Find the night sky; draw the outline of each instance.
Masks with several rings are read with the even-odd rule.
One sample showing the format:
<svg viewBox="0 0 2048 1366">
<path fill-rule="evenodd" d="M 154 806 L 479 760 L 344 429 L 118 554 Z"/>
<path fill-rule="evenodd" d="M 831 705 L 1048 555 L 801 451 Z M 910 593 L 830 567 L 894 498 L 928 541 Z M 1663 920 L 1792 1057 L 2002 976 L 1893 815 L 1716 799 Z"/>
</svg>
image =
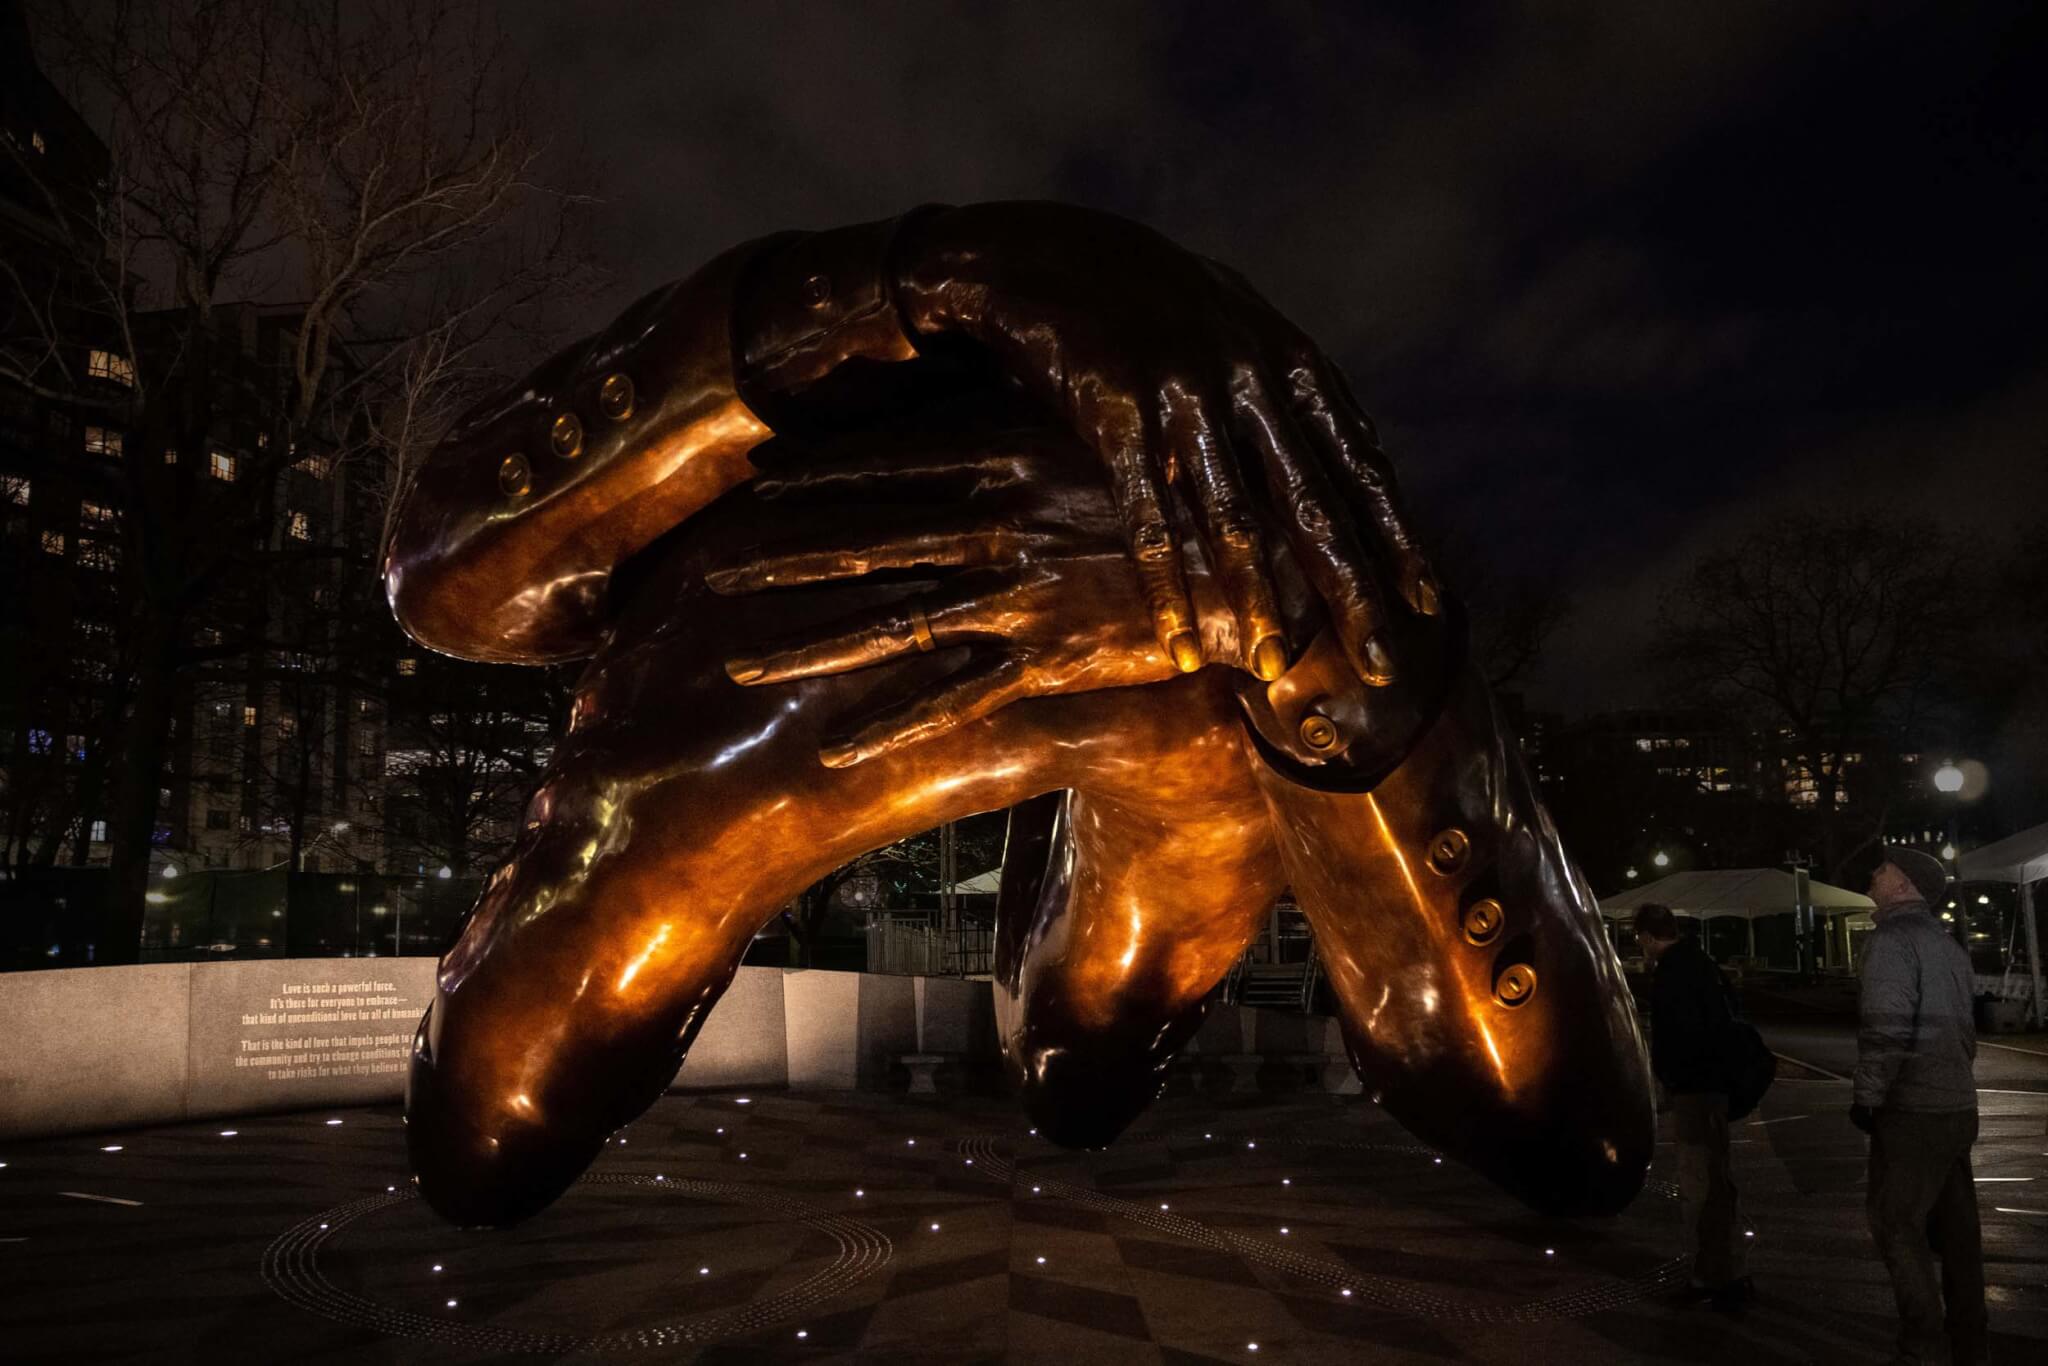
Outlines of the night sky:
<svg viewBox="0 0 2048 1366">
<path fill-rule="evenodd" d="M 612 286 L 587 304 L 589 326 L 731 243 L 775 229 L 876 219 L 920 202 L 1032 197 L 1068 199 L 1133 216 L 1240 269 L 1334 354 L 1375 416 L 1423 519 L 1494 557 L 1493 572 L 1567 585 L 1579 608 L 1532 683 L 1533 702 L 1574 712 L 1641 696 L 1630 667 L 1661 582 L 1695 556 L 1770 513 L 1882 502 L 1998 537 L 2048 505 L 2048 96 L 2048 6 L 1843 4 L 1363 5 L 750 4 L 527 6 L 505 12 L 562 120 L 558 143 L 601 195 L 596 239 Z"/>
</svg>

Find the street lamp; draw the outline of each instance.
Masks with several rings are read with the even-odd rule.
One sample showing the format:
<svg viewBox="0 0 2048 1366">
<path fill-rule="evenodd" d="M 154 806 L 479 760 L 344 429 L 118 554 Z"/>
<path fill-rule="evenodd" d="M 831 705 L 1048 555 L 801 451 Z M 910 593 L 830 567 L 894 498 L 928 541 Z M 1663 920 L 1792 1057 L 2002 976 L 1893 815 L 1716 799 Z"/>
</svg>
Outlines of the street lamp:
<svg viewBox="0 0 2048 1366">
<path fill-rule="evenodd" d="M 1948 810 L 1947 843 L 1942 847 L 1941 858 L 1953 864 L 1956 859 L 1957 819 L 1960 794 L 1966 783 L 1966 774 L 1952 759 L 1947 759 L 1935 772 L 1932 780 L 1935 787 L 1945 797 Z"/>
<path fill-rule="evenodd" d="M 1638 878 L 1639 872 L 1634 866 L 1630 866 L 1625 873 L 1625 877 L 1629 880 L 1634 880 Z"/>
<path fill-rule="evenodd" d="M 1652 861 L 1655 866 L 1660 869 L 1668 867 L 1671 861 L 1669 856 L 1666 852 L 1659 850 L 1654 855 Z"/>
</svg>

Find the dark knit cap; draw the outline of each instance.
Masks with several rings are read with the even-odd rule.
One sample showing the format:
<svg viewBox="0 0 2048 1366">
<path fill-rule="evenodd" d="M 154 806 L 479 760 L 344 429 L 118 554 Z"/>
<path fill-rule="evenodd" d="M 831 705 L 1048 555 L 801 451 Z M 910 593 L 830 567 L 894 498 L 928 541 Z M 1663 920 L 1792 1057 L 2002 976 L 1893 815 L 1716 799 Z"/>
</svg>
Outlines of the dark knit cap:
<svg viewBox="0 0 2048 1366">
<path fill-rule="evenodd" d="M 1657 903 L 1645 903 L 1639 907 L 1633 921 L 1633 926 L 1638 938 L 1647 935 L 1661 940 L 1681 937 L 1681 931 L 1674 913 L 1668 906 Z"/>
<path fill-rule="evenodd" d="M 1902 846 L 1887 846 L 1883 851 L 1883 861 L 1899 869 L 1913 884 L 1925 900 L 1931 903 L 1940 895 L 1947 885 L 1949 876 L 1940 861 L 1925 852 Z"/>
</svg>

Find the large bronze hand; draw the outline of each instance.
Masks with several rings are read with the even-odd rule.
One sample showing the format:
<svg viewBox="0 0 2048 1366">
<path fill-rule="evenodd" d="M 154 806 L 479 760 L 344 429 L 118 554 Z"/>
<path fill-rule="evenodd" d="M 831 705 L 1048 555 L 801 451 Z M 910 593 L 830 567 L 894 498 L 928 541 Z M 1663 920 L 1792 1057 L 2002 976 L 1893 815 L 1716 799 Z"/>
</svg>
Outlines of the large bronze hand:
<svg viewBox="0 0 2048 1366">
<path fill-rule="evenodd" d="M 916 334 L 961 333 L 993 349 L 1011 373 L 1055 407 L 1104 461 L 1161 644 L 1183 670 L 1201 664 L 1196 612 L 1183 587 L 1183 558 L 1168 489 L 1177 486 L 1190 507 L 1245 644 L 1247 666 L 1262 680 L 1279 676 L 1288 656 L 1263 542 L 1263 528 L 1276 526 L 1327 607 L 1340 644 L 1361 679 L 1388 682 L 1396 667 L 1382 629 L 1391 605 L 1402 599 L 1424 614 L 1434 610 L 1435 587 L 1393 494 L 1393 478 L 1371 430 L 1324 354 L 1240 280 L 1139 225 L 1098 212 L 1052 203 L 1002 203 L 925 215 L 908 225 L 895 259 L 903 312 Z"/>
<path fill-rule="evenodd" d="M 741 594 L 905 572 L 936 577 L 934 586 L 909 598 L 754 644 L 725 666 L 735 682 L 762 685 L 841 674 L 921 653 L 947 652 L 957 664 L 939 683 L 838 725 L 820 755 L 827 766 L 843 767 L 946 732 L 1024 698 L 1154 683 L 1173 677 L 1176 669 L 1149 628 L 1142 579 L 1123 548 L 1115 507 L 1089 454 L 1061 432 L 1021 428 L 992 435 L 888 438 L 838 445 L 830 457 L 782 457 L 754 485 L 758 496 L 793 514 L 782 539 L 740 549 L 706 576 L 716 592 Z M 1236 620 L 1214 589 L 1197 545 L 1188 546 L 1203 659 L 1242 659 Z M 861 510 L 857 516 L 821 517 L 831 507 Z"/>
</svg>

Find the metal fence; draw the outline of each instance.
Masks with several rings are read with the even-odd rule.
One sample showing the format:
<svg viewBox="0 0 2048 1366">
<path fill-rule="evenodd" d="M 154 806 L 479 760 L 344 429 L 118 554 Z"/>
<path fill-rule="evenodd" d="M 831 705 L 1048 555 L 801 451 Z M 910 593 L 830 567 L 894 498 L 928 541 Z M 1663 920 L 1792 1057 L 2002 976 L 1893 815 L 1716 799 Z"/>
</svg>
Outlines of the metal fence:
<svg viewBox="0 0 2048 1366">
<path fill-rule="evenodd" d="M 994 931 L 991 925 L 968 924 L 950 928 L 941 925 L 939 913 L 920 911 L 878 911 L 870 914 L 865 924 L 868 972 L 931 976 L 984 977 L 992 972 Z"/>
</svg>

